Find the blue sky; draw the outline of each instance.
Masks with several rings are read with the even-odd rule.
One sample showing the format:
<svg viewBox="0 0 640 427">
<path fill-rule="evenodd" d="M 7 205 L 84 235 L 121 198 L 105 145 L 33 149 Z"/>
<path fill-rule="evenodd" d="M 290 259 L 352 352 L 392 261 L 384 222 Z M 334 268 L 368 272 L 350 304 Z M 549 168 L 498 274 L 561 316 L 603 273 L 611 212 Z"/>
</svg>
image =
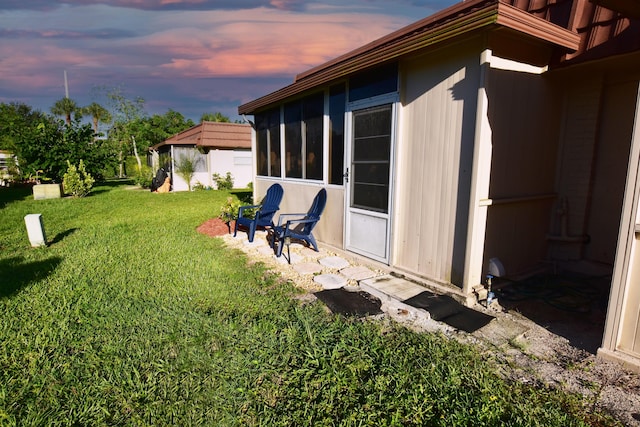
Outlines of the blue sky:
<svg viewBox="0 0 640 427">
<path fill-rule="evenodd" d="M 105 91 L 118 86 L 130 98 L 143 97 L 148 114 L 162 114 L 172 108 L 197 122 L 204 112 L 220 112 L 237 120 L 237 106 L 290 84 L 295 75 L 454 4 L 453 0 L 329 0 L 323 1 L 281 0 L 3 0 L 0 5 L 0 102 L 22 102 L 47 113 L 53 103 L 65 95 L 64 72 L 67 73 L 69 96 L 82 106 L 95 102 L 106 104 Z"/>
</svg>

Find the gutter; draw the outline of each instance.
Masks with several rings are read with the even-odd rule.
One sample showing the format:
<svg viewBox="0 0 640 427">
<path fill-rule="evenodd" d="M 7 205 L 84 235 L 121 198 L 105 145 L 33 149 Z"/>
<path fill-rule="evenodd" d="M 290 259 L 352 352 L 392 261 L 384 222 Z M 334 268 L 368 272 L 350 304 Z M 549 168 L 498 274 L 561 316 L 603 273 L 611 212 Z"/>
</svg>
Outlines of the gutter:
<svg viewBox="0 0 640 427">
<path fill-rule="evenodd" d="M 569 50 L 578 50 L 580 35 L 498 0 L 485 1 L 463 2 L 357 49 L 298 75 L 294 83 L 262 97 L 244 104 L 238 107 L 239 114 L 252 114 L 263 108 L 324 84 L 343 78 L 370 67 L 393 60 L 461 36 L 476 30 L 499 26 L 511 29 Z"/>
</svg>

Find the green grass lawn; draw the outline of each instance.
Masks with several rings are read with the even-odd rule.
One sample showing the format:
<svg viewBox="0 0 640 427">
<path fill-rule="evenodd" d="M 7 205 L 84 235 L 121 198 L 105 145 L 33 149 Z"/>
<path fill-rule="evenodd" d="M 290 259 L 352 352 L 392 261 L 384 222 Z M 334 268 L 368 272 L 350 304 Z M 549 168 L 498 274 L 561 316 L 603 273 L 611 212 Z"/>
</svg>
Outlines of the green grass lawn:
<svg viewBox="0 0 640 427">
<path fill-rule="evenodd" d="M 262 265 L 248 262 L 244 254 L 225 248 L 221 240 L 198 234 L 195 227 L 215 216 L 229 194 L 215 191 L 155 194 L 115 184 L 97 186 L 88 198 L 33 201 L 30 190 L 0 189 L 0 425 L 120 425 L 291 426 L 314 425 L 375 426 L 408 425 L 463 426 L 474 425 L 551 426 L 616 425 L 606 417 L 583 408 L 581 397 L 502 381 L 476 349 L 434 334 L 417 334 L 389 322 L 357 320 L 328 315 L 319 302 L 302 306 L 294 297 L 295 287 L 269 276 Z M 49 245 L 45 248 L 30 248 L 23 217 L 30 213 L 42 214 Z"/>
</svg>

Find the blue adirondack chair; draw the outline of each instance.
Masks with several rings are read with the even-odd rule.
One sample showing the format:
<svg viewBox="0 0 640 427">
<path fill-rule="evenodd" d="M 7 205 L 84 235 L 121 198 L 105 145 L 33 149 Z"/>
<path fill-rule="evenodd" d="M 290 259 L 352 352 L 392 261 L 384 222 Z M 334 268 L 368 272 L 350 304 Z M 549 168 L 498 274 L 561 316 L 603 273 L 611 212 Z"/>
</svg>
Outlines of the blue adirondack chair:
<svg viewBox="0 0 640 427">
<path fill-rule="evenodd" d="M 238 217 L 235 223 L 234 232 L 234 237 L 236 236 L 239 226 L 245 226 L 248 230 L 248 238 L 249 242 L 253 242 L 255 232 L 258 227 L 274 227 L 273 219 L 275 214 L 278 210 L 283 197 L 283 189 L 281 185 L 276 183 L 269 187 L 260 205 L 256 205 L 240 206 L 238 213 Z M 244 216 L 245 211 L 249 209 L 257 209 L 253 218 Z"/>
<path fill-rule="evenodd" d="M 319 221 L 326 204 L 327 194 L 324 188 L 317 193 L 310 208 L 306 214 L 281 214 L 278 220 L 278 224 L 273 227 L 272 237 L 270 242 L 277 257 L 282 255 L 283 246 L 287 245 L 287 254 L 286 259 L 290 264 L 291 260 L 289 245 L 292 240 L 297 240 L 305 242 L 313 247 L 314 251 L 318 251 L 316 240 L 312 233 L 312 231 Z M 295 217 L 299 219 L 290 219 Z"/>
</svg>

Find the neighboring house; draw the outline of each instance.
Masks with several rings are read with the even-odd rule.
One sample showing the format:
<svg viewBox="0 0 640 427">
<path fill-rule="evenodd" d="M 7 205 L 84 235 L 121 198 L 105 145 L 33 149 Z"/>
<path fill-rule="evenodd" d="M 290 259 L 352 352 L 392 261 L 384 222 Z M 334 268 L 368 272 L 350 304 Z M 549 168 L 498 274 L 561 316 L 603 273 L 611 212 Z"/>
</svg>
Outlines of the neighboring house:
<svg viewBox="0 0 640 427">
<path fill-rule="evenodd" d="M 640 3 L 633 0 L 467 0 L 297 76 L 291 85 L 240 106 L 238 112 L 254 116 L 255 190 L 258 199 L 274 181 L 286 189 L 281 211 L 305 211 L 319 187 L 326 187 L 330 199 L 315 236 L 324 243 L 386 264 L 408 277 L 448 286 L 471 302 L 491 271 L 515 278 L 552 268 L 587 272 L 596 267 L 612 277 L 606 324 L 593 326 L 604 330 L 600 354 L 640 368 L 640 247 L 636 248 L 640 227 L 640 112 L 638 94 L 640 78 Z"/>
<path fill-rule="evenodd" d="M 15 155 L 12 152 L 4 150 L 0 150 L 0 186 L 9 186 L 13 178 L 11 174 L 11 169 L 13 166 L 14 170 L 17 166 L 17 163 Z"/>
<path fill-rule="evenodd" d="M 155 170 L 161 166 L 167 168 L 171 178 L 173 191 L 188 191 L 188 185 L 184 178 L 177 173 L 176 164 L 186 155 L 195 162 L 196 171 L 191 181 L 191 186 L 199 184 L 206 187 L 216 187 L 212 175 L 216 173 L 224 177 L 229 172 L 233 175 L 235 188 L 245 188 L 253 179 L 251 144 L 251 126 L 243 124 L 204 121 L 200 124 L 179 133 L 159 144 L 150 147 L 152 162 Z"/>
</svg>

